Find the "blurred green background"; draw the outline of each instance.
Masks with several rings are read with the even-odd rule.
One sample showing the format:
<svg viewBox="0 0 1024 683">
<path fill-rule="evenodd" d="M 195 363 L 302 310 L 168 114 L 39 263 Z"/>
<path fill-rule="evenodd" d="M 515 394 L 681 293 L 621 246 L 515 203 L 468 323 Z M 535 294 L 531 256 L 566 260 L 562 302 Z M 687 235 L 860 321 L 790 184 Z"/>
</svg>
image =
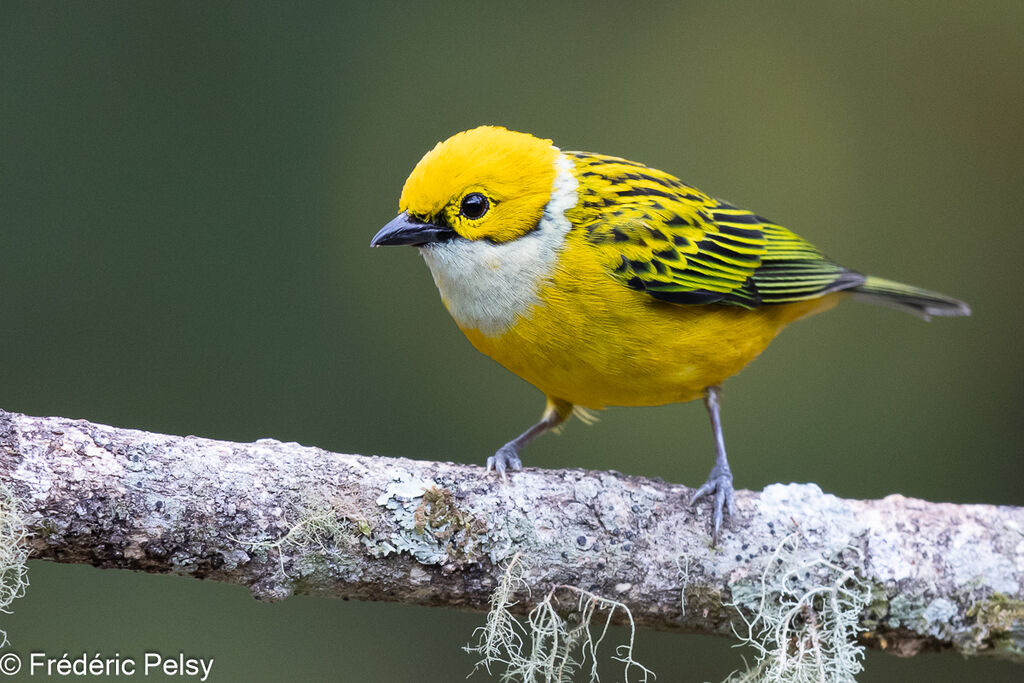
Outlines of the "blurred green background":
<svg viewBox="0 0 1024 683">
<path fill-rule="evenodd" d="M 1024 505 L 1021 265 L 1024 206 L 1024 2 L 922 3 L 481 3 L 53 3 L 4 1 L 0 10 L 0 407 L 35 415 L 59 415 L 148 430 L 248 441 L 266 436 L 340 451 L 478 463 L 540 415 L 541 394 L 472 349 L 444 311 L 425 266 L 413 249 L 369 250 L 368 240 L 395 212 L 402 183 L 414 164 L 438 139 L 485 122 L 552 137 L 562 148 L 598 151 L 640 160 L 789 226 L 849 266 L 961 297 L 974 306 L 973 318 L 925 323 L 895 311 L 853 304 L 789 329 L 753 366 L 727 384 L 723 420 L 738 487 L 757 489 L 776 481 L 813 481 L 841 497 L 880 497 L 894 492 L 935 500 Z M 33 562 L 29 593 L 2 622 L 19 653 L 177 653 L 216 658 L 212 680 L 456 681 L 474 662 L 459 649 L 484 616 L 444 610 L 297 598 L 273 605 L 256 604 L 244 589 L 183 579 Z M 594 428 L 573 422 L 561 437 L 545 437 L 525 452 L 528 465 L 607 468 L 697 485 L 711 468 L 711 441 L 703 408 L 695 405 L 610 410 Z M 666 681 L 720 680 L 741 662 L 727 640 L 644 632 L 635 655 Z M 909 660 L 869 652 L 863 681 L 1020 680 L 1020 667 L 931 654 Z"/>
</svg>

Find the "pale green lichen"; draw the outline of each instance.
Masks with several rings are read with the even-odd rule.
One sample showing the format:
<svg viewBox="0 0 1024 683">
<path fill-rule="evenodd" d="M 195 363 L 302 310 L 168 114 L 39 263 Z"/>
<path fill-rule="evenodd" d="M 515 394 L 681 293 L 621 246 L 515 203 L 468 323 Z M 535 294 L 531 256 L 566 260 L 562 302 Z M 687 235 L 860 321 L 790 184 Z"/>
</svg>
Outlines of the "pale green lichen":
<svg viewBox="0 0 1024 683">
<path fill-rule="evenodd" d="M 26 542 L 28 536 L 25 522 L 13 493 L 5 484 L 0 483 L 0 612 L 10 614 L 13 601 L 23 596 L 29 583 L 27 575 L 27 562 L 29 551 Z M 0 649 L 9 643 L 6 631 L 0 630 Z"/>
<path fill-rule="evenodd" d="M 294 521 L 283 536 L 272 540 L 249 541 L 244 543 L 254 552 L 277 553 L 281 575 L 289 576 L 285 566 L 288 548 L 304 548 L 314 551 L 306 556 L 306 566 L 300 568 L 299 574 L 308 575 L 317 571 L 317 555 L 322 560 L 329 558 L 337 560 L 343 558 L 338 548 L 354 545 L 358 539 L 371 533 L 368 521 L 338 501 L 319 503 L 307 502 L 306 507 L 296 507 L 293 514 Z"/>
<path fill-rule="evenodd" d="M 975 625 L 959 645 L 968 655 L 988 651 L 997 656 L 1020 658 L 1024 653 L 1024 601 L 1014 599 L 997 592 L 984 601 L 977 603 L 968 611 L 967 616 L 975 620 Z"/>
<path fill-rule="evenodd" d="M 407 553 L 424 565 L 438 565 L 472 560 L 485 552 L 482 544 L 486 537 L 486 525 L 457 504 L 452 492 L 436 484 L 433 480 L 417 478 L 404 470 L 396 472 L 395 478 L 376 500 L 377 505 L 385 509 L 399 528 L 386 539 L 366 535 L 361 541 L 371 556 L 382 557 L 394 553 Z"/>
<path fill-rule="evenodd" d="M 282 575 L 296 574 L 303 576 L 357 567 L 347 553 L 340 553 L 338 549 L 360 544 L 371 557 L 380 558 L 396 553 L 407 553 L 424 565 L 435 565 L 472 560 L 483 552 L 479 541 L 485 537 L 486 525 L 458 505 L 453 494 L 428 479 L 420 479 L 401 469 L 374 501 L 394 524 L 371 523 L 355 504 L 338 500 L 318 502 L 315 495 L 297 496 L 286 519 L 287 531 L 281 537 L 244 542 L 255 553 L 277 553 Z M 304 548 L 313 551 L 302 556 L 286 571 L 288 548 Z M 375 526 L 396 530 L 376 534 Z"/>
<path fill-rule="evenodd" d="M 614 616 L 620 612 L 628 622 L 629 636 L 625 643 L 618 645 L 611 659 L 621 663 L 624 683 L 631 680 L 647 683 L 655 678 L 651 671 L 633 659 L 635 628 L 631 613 L 624 604 L 572 586 L 556 586 L 531 610 L 524 623 L 509 610 L 516 604 L 513 597 L 516 593 L 529 593 L 529 587 L 524 578 L 524 561 L 521 554 L 516 554 L 506 567 L 499 585 L 492 595 L 490 608 L 485 625 L 475 630 L 476 644 L 464 646 L 464 650 L 480 657 L 473 671 L 483 667 L 490 675 L 496 669 L 501 680 L 522 683 L 561 683 L 573 680 L 577 674 L 584 674 L 591 683 L 598 683 L 599 648 L 607 636 Z M 575 605 L 570 620 L 560 616 L 557 594 L 569 596 Z"/>
<path fill-rule="evenodd" d="M 372 557 L 384 557 L 393 553 L 407 553 L 423 564 L 443 564 L 448 557 L 441 542 L 431 534 L 417 532 L 416 510 L 420 507 L 425 491 L 436 487 L 436 483 L 428 479 L 420 479 L 404 471 L 396 472 L 394 480 L 387 485 L 384 492 L 376 500 L 376 504 L 386 510 L 400 528 L 386 539 L 369 536 L 363 537 L 362 542 Z"/>
<path fill-rule="evenodd" d="M 953 621 L 959 611 L 956 604 L 945 598 L 937 598 L 925 603 L 921 596 L 908 596 L 900 594 L 893 597 L 889 604 L 888 626 L 892 629 L 904 627 L 916 633 L 932 636 L 939 640 L 951 640 L 956 632 Z"/>
<path fill-rule="evenodd" d="M 860 615 L 872 599 L 870 586 L 852 572 L 824 558 L 807 556 L 800 553 L 797 533 L 786 538 L 775 551 L 758 584 L 733 586 L 733 606 L 739 610 L 745 626 L 745 633 L 737 630 L 736 635 L 756 653 L 754 665 L 729 677 L 728 683 L 752 682 L 785 683 L 820 681 L 852 683 L 863 667 L 864 648 L 858 641 Z"/>
</svg>

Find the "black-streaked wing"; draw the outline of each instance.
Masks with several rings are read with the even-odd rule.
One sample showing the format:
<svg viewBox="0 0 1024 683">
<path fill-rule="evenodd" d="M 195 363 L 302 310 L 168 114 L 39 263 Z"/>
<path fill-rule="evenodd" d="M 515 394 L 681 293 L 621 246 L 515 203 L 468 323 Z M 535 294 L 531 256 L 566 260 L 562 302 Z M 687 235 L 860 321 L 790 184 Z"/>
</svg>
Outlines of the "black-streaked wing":
<svg viewBox="0 0 1024 683">
<path fill-rule="evenodd" d="M 720 303 L 752 308 L 765 304 L 786 303 L 813 298 L 863 283 L 864 277 L 828 260 L 820 251 L 790 231 L 755 214 L 710 197 L 666 173 L 626 160 L 584 153 L 571 153 L 581 174 L 580 201 L 569 217 L 586 231 L 587 240 L 595 247 L 612 276 L 627 286 L 661 300 L 682 304 Z"/>
</svg>

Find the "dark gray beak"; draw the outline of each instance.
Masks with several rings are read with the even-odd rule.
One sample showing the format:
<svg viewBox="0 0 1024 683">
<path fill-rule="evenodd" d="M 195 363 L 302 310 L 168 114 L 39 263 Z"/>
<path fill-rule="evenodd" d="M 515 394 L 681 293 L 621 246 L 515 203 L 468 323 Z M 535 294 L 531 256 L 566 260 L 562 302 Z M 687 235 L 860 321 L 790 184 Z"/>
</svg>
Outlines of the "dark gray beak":
<svg viewBox="0 0 1024 683">
<path fill-rule="evenodd" d="M 370 243 L 370 247 L 400 245 L 421 246 L 432 243 L 442 242 L 455 237 L 455 232 L 450 228 L 439 226 L 424 222 L 403 212 L 384 226 L 372 239 Z"/>
</svg>

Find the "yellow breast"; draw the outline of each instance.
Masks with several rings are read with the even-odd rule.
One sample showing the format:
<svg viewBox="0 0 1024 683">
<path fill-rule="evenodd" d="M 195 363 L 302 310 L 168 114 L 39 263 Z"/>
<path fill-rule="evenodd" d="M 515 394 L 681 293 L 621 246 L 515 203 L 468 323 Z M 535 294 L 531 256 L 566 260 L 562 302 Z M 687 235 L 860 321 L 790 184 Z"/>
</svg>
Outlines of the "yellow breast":
<svg viewBox="0 0 1024 683">
<path fill-rule="evenodd" d="M 490 336 L 470 327 L 461 327 L 475 347 L 552 397 L 587 407 L 658 405 L 701 398 L 706 387 L 717 385 L 739 371 L 761 352 L 787 323 L 832 307 L 841 295 L 833 294 L 809 301 L 754 309 L 708 305 L 680 306 L 655 300 L 644 293 L 631 290 L 611 279 L 593 256 L 591 247 L 576 231 L 568 235 L 549 281 L 539 289 L 537 302 L 502 333 Z"/>
</svg>

